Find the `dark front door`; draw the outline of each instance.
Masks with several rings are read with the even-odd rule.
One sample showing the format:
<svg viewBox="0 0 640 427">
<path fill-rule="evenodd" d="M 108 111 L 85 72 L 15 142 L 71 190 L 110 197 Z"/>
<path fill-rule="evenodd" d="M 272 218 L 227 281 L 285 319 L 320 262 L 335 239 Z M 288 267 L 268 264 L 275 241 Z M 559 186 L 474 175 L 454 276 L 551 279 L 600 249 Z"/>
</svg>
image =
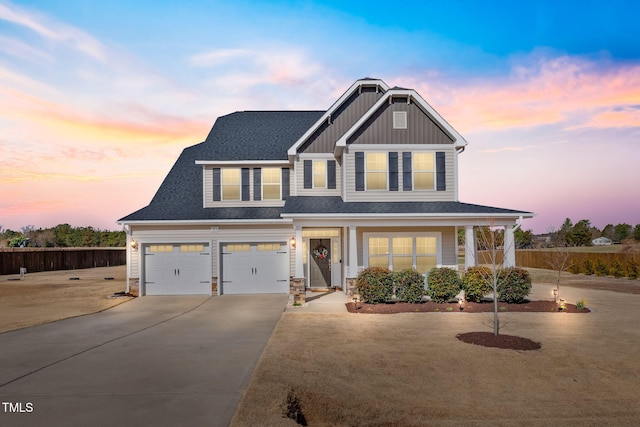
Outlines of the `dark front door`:
<svg viewBox="0 0 640 427">
<path fill-rule="evenodd" d="M 310 287 L 317 287 L 326 288 L 331 287 L 331 239 L 310 239 L 309 244 L 310 254 L 309 252 L 310 264 Z"/>
</svg>

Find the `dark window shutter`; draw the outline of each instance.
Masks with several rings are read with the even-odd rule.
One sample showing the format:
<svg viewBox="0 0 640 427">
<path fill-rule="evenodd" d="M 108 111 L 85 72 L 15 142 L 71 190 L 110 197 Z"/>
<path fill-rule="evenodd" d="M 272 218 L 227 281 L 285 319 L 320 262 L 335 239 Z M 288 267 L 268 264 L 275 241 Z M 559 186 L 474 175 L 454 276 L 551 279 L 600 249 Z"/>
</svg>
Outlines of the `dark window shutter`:
<svg viewBox="0 0 640 427">
<path fill-rule="evenodd" d="M 436 152 L 436 173 L 437 191 L 446 191 L 446 179 L 445 156 L 445 152 Z"/>
<path fill-rule="evenodd" d="M 355 152 L 355 178 L 356 182 L 355 183 L 356 191 L 365 191 L 365 169 L 364 171 L 365 159 L 364 152 Z"/>
<path fill-rule="evenodd" d="M 389 152 L 388 155 L 389 182 L 389 191 L 398 191 L 398 152 Z"/>
<path fill-rule="evenodd" d="M 402 152 L 403 176 L 403 191 L 412 191 L 412 152 Z"/>
<path fill-rule="evenodd" d="M 213 200 L 216 201 L 221 201 L 221 169 L 219 168 L 213 168 Z"/>
<path fill-rule="evenodd" d="M 312 168 L 312 160 L 304 160 L 304 166 L 303 170 L 304 174 L 303 181 L 303 185 L 305 189 L 309 189 L 312 188 L 312 181 L 313 177 Z"/>
<path fill-rule="evenodd" d="M 254 200 L 256 201 L 260 201 L 261 199 L 261 168 L 254 168 L 253 171 L 254 177 L 253 175 L 254 196 Z"/>
<path fill-rule="evenodd" d="M 242 194 L 241 197 L 242 201 L 249 201 L 250 199 L 250 169 L 248 168 L 242 168 L 241 171 L 241 190 Z"/>
<path fill-rule="evenodd" d="M 328 160 L 327 165 L 327 179 L 328 189 L 336 189 L 336 161 L 334 160 Z"/>
<path fill-rule="evenodd" d="M 290 169 L 288 168 L 283 168 L 282 171 L 281 176 L 282 194 L 282 198 L 283 200 L 288 197 L 289 197 L 290 193 Z"/>
</svg>

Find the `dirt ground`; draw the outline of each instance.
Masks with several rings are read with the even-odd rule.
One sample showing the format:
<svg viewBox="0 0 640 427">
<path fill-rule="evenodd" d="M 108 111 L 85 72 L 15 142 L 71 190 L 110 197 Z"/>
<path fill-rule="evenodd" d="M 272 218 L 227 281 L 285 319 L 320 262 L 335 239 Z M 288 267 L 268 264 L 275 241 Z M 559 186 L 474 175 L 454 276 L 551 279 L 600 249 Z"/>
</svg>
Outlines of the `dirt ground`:
<svg viewBox="0 0 640 427">
<path fill-rule="evenodd" d="M 0 276 L 0 333 L 53 321 L 102 311 L 126 301 L 131 298 L 107 298 L 117 292 L 126 290 L 126 266 L 33 273 L 28 273 L 22 281 L 18 275 Z M 106 281 L 105 278 L 114 278 Z"/>
<path fill-rule="evenodd" d="M 455 337 L 466 332 L 491 331 L 491 314 L 451 313 L 404 313 L 388 315 L 369 315 L 285 312 L 265 350 L 232 423 L 236 426 L 258 425 L 295 426 L 295 422 L 282 414 L 298 410 L 309 426 L 458 426 L 462 425 L 521 426 L 573 425 L 590 426 L 636 426 L 640 417 L 640 297 L 635 290 L 638 282 L 625 279 L 592 278 L 569 275 L 561 285 L 561 294 L 569 303 L 585 298 L 591 313 L 500 313 L 501 333 L 532 339 L 541 344 L 540 350 L 520 351 L 483 347 L 462 342 Z M 533 298 L 552 299 L 550 280 L 542 281 L 553 272 L 534 272 Z M 603 287 L 617 287 L 616 291 L 598 290 Z"/>
</svg>

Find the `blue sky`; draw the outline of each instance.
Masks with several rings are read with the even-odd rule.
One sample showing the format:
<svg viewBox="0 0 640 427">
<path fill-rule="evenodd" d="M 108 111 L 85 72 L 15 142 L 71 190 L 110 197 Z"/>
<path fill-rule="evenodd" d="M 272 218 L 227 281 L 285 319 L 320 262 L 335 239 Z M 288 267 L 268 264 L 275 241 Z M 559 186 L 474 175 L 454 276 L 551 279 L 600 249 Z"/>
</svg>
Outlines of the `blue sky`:
<svg viewBox="0 0 640 427">
<path fill-rule="evenodd" d="M 640 96 L 640 7 L 637 2 L 488 2 L 466 1 L 430 2 L 249 2 L 112 1 L 108 2 L 0 1 L 0 129 L 5 168 L 0 174 L 0 226 L 16 229 L 29 224 L 45 227 L 62 222 L 115 229 L 115 220 L 147 204 L 182 149 L 204 139 L 217 116 L 243 109 L 326 109 L 357 79 L 365 76 L 383 78 L 389 85 L 416 88 L 470 143 L 460 159 L 460 200 L 467 202 L 534 211 L 539 215 L 523 226 L 539 232 L 561 224 L 565 217 L 590 220 L 601 229 L 608 223 L 639 223 L 638 191 L 629 184 L 639 182 Z"/>
</svg>

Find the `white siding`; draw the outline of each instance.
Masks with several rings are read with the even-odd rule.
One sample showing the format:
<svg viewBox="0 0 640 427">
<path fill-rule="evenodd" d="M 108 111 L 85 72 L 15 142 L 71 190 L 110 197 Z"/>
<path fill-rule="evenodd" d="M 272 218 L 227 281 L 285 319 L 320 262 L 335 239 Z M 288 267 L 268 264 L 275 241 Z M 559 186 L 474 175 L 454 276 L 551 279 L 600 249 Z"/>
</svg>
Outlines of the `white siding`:
<svg viewBox="0 0 640 427">
<path fill-rule="evenodd" d="M 456 195 L 455 188 L 457 184 L 456 179 L 457 174 L 455 156 L 458 156 L 454 148 L 425 150 L 411 149 L 395 149 L 388 146 L 377 149 L 360 149 L 356 146 L 351 146 L 348 153 L 343 156 L 343 167 L 346 171 L 345 184 L 346 201 L 377 201 L 381 202 L 398 201 L 456 201 Z M 398 152 L 398 191 L 390 191 L 386 190 L 378 191 L 355 191 L 355 158 L 354 151 Z M 446 186 L 446 191 L 426 190 L 421 190 L 403 191 L 403 176 L 402 153 L 407 151 L 416 152 L 432 152 L 441 151 L 445 152 Z"/>
</svg>

